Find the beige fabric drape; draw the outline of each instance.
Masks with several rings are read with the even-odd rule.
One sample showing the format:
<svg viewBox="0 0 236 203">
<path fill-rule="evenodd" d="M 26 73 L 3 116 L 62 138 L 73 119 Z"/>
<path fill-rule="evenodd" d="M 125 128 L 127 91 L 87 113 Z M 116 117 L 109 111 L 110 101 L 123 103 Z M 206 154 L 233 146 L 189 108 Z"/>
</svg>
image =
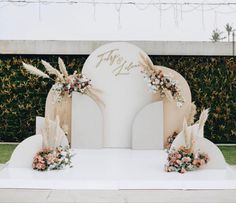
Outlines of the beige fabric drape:
<svg viewBox="0 0 236 203">
<path fill-rule="evenodd" d="M 87 89 L 85 93 L 87 95 L 92 98 L 101 109 L 105 108 L 105 104 L 104 103 L 101 99 L 99 95 L 100 94 L 102 94 L 102 91 L 98 89 L 91 87 Z"/>
<path fill-rule="evenodd" d="M 72 101 L 71 97 L 68 96 L 68 94 L 64 95 L 61 102 L 59 103 L 55 103 L 54 101 L 53 94 L 52 90 L 50 90 L 47 97 L 46 101 L 45 110 L 45 117 L 48 117 L 48 119 L 53 120 L 55 120 L 57 115 L 59 116 L 60 123 L 60 127 L 64 130 L 65 133 L 67 133 L 67 137 L 70 144 L 71 142 L 71 115 Z"/>
<path fill-rule="evenodd" d="M 63 146 L 67 146 L 68 144 L 68 140 L 65 136 L 65 134 L 63 130 L 61 129 L 59 121 L 59 120 L 58 116 L 55 121 L 52 121 L 50 120 L 46 117 L 44 121 L 44 124 L 42 129 L 41 130 L 42 137 L 43 139 L 42 148 L 45 149 L 50 149 L 54 150 L 57 148 L 55 147 Z"/>
</svg>

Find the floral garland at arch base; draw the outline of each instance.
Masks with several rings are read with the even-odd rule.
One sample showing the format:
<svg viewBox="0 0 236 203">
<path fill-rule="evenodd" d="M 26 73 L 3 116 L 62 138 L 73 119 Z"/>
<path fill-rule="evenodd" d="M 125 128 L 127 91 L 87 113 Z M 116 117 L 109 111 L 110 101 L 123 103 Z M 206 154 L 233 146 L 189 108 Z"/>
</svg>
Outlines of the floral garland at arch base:
<svg viewBox="0 0 236 203">
<path fill-rule="evenodd" d="M 61 146 L 62 140 L 65 139 L 65 134 L 61 128 L 60 127 L 60 121 L 59 116 L 56 116 L 55 122 L 48 119 L 48 117 L 45 118 L 44 125 L 41 130 L 42 138 L 42 147 L 35 155 L 33 159 L 32 166 L 33 169 L 39 171 L 59 170 L 72 167 L 72 156 L 73 158 L 74 154 L 72 154 L 72 151 L 68 145 Z"/>
<path fill-rule="evenodd" d="M 72 154 L 70 149 L 67 145 L 66 147 L 59 146 L 54 149 L 54 150 L 50 148 L 44 148 L 37 152 L 33 159 L 32 168 L 35 170 L 40 171 L 55 170 L 59 170 L 64 169 L 67 167 L 71 168 L 72 167 L 72 163 L 71 159 L 73 155 Z"/>
<path fill-rule="evenodd" d="M 188 148 L 184 146 L 181 146 L 178 150 L 172 149 L 174 150 L 168 153 L 168 159 L 167 157 L 168 164 L 165 165 L 165 171 L 168 172 L 175 172 L 184 173 L 188 171 L 192 171 L 197 169 L 206 164 L 208 164 L 207 163 L 209 159 L 208 155 L 205 153 L 201 153 L 199 152 L 195 153 Z"/>
</svg>

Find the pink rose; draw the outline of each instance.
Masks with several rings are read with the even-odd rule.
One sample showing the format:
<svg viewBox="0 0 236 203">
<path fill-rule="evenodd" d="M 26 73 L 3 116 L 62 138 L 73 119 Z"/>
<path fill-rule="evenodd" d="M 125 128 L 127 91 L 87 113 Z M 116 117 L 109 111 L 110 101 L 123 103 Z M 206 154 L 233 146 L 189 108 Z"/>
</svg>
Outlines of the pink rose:
<svg viewBox="0 0 236 203">
<path fill-rule="evenodd" d="M 179 165 L 183 164 L 182 163 L 182 161 L 180 160 L 176 160 L 176 163 Z"/>
<path fill-rule="evenodd" d="M 37 162 L 36 167 L 38 170 L 44 170 L 46 167 L 44 164 L 38 163 Z"/>
<path fill-rule="evenodd" d="M 47 156 L 45 157 L 47 161 L 48 164 L 53 164 L 54 162 L 55 157 L 54 156 L 53 154 L 47 154 L 49 155 L 45 155 Z"/>
<path fill-rule="evenodd" d="M 180 172 L 180 173 L 184 173 L 187 172 L 186 169 L 182 168 Z"/>
<path fill-rule="evenodd" d="M 38 155 L 35 157 L 35 158 L 37 162 L 44 163 L 44 160 L 42 156 Z"/>
<path fill-rule="evenodd" d="M 204 165 L 205 164 L 205 160 L 203 159 L 200 160 L 200 165 Z"/>
<path fill-rule="evenodd" d="M 197 166 L 195 167 L 200 167 L 201 164 L 199 159 L 195 159 L 193 162 L 193 165 Z"/>
<path fill-rule="evenodd" d="M 177 158 L 180 159 L 182 157 L 181 154 L 177 154 Z"/>
<path fill-rule="evenodd" d="M 176 160 L 175 156 L 174 158 L 173 156 L 170 161 L 173 162 L 177 161 Z"/>
<path fill-rule="evenodd" d="M 189 157 L 183 157 L 182 161 L 185 163 L 192 161 L 191 160 L 191 158 Z"/>
</svg>

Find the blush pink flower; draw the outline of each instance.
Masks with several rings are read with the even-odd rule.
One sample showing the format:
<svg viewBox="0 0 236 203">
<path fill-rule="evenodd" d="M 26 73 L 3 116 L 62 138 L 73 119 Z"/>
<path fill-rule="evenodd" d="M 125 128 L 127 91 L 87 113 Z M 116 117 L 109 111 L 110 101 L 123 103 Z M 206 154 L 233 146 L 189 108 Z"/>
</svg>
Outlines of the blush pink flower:
<svg viewBox="0 0 236 203">
<path fill-rule="evenodd" d="M 180 160 L 176 160 L 176 163 L 179 165 L 183 164 L 182 163 L 182 161 Z"/>
<path fill-rule="evenodd" d="M 177 154 L 177 158 L 180 159 L 182 157 L 181 154 Z"/>
<path fill-rule="evenodd" d="M 193 166 L 194 164 L 198 169 L 201 165 L 201 161 L 199 159 L 195 159 L 193 162 Z"/>
<path fill-rule="evenodd" d="M 191 160 L 191 158 L 189 157 L 183 157 L 182 160 L 184 163 L 190 162 Z"/>
<path fill-rule="evenodd" d="M 176 157 L 172 157 L 170 161 L 173 162 L 177 161 L 176 160 Z"/>
<path fill-rule="evenodd" d="M 205 160 L 203 159 L 200 160 L 200 165 L 204 165 L 205 164 Z"/>
<path fill-rule="evenodd" d="M 46 168 L 45 164 L 37 163 L 36 166 L 37 169 L 40 170 L 44 170 Z"/>
<path fill-rule="evenodd" d="M 184 173 L 188 171 L 184 168 L 182 168 L 180 172 L 180 173 Z"/>
<path fill-rule="evenodd" d="M 47 161 L 48 164 L 53 164 L 55 159 L 55 156 L 51 153 L 45 156 L 45 157 Z"/>
</svg>

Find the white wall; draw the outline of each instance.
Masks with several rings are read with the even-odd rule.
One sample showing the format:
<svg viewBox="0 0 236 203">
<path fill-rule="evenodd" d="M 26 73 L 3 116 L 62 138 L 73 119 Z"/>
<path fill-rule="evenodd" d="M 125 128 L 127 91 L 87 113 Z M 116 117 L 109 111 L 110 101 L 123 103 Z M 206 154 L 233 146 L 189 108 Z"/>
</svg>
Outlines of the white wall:
<svg viewBox="0 0 236 203">
<path fill-rule="evenodd" d="M 0 54 L 63 54 L 68 55 L 73 54 L 77 55 L 82 54 L 90 54 L 97 48 L 106 43 L 109 43 L 109 41 L 67 41 L 59 40 L 61 41 L 49 40 L 0 40 Z M 210 42 L 190 42 L 158 41 L 131 41 L 131 43 L 136 45 L 150 55 L 210 55 L 214 55 L 227 56 L 232 55 L 233 49 L 233 44 L 230 42 L 220 42 L 216 43 Z M 235 54 L 236 52 L 236 42 L 235 44 Z"/>
<path fill-rule="evenodd" d="M 212 8 L 217 6 L 205 7 L 198 6 L 194 12 L 192 6 L 182 6 L 182 13 L 180 5 L 177 10 L 172 6 L 163 6 L 162 9 L 170 8 L 166 10 L 163 10 L 160 16 L 159 6 L 149 6 L 146 10 L 141 10 L 146 6 L 124 5 L 121 6 L 120 19 L 119 25 L 119 15 L 117 11 L 118 6 L 110 5 L 97 5 L 94 13 L 94 6 L 85 4 L 74 4 L 70 5 L 66 4 L 43 4 L 39 7 L 38 4 L 27 4 L 25 5 L 13 3 L 0 3 L 0 39 L 30 40 L 152 40 L 203 41 L 208 41 L 212 31 L 216 26 L 222 29 L 227 22 L 232 23 L 236 26 L 236 6 L 222 6 L 213 11 Z M 202 0 L 189 0 L 186 2 L 202 2 Z M 134 1 L 150 2 L 150 0 L 136 0 Z M 211 0 L 211 2 L 220 2 L 216 0 Z M 201 9 L 208 10 L 203 12 Z"/>
</svg>

